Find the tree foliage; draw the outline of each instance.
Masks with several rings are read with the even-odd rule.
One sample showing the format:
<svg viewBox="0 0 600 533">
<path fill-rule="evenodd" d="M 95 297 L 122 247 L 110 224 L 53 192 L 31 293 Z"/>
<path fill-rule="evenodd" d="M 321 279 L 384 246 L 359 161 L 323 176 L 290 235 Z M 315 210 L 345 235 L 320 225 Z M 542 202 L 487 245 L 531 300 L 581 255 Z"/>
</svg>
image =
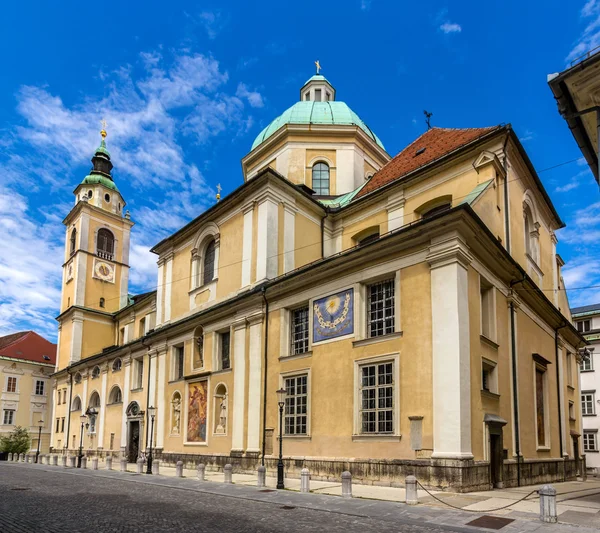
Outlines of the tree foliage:
<svg viewBox="0 0 600 533">
<path fill-rule="evenodd" d="M 31 440 L 27 429 L 17 425 L 12 432 L 7 437 L 0 437 L 0 451 L 11 453 L 26 453 L 30 448 Z"/>
</svg>

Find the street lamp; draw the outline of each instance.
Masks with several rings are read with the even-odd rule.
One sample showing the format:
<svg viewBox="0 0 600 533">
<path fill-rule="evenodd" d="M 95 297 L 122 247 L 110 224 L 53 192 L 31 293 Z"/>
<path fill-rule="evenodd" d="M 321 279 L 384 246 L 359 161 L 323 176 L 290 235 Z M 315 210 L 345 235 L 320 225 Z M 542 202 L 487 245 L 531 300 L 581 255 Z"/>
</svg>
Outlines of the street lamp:
<svg viewBox="0 0 600 533">
<path fill-rule="evenodd" d="M 87 415 L 81 415 L 80 418 L 81 425 L 80 438 L 79 454 L 78 455 L 77 468 L 81 468 L 81 463 L 83 455 L 83 435 L 84 425 L 88 425 L 90 424 L 86 424 L 87 419 Z"/>
<path fill-rule="evenodd" d="M 147 469 L 146 474 L 152 474 L 152 442 L 154 422 L 156 413 L 156 408 L 151 406 L 147 408 L 148 415 L 150 416 L 151 420 L 150 440 L 149 447 L 149 452 L 147 460 Z"/>
<path fill-rule="evenodd" d="M 43 425 L 43 420 L 39 420 L 38 422 L 39 426 L 38 440 L 37 447 L 35 462 L 36 463 L 38 463 L 38 460 L 40 452 L 40 448 L 41 432 Z"/>
<path fill-rule="evenodd" d="M 284 489 L 284 467 L 282 453 L 282 442 L 283 420 L 283 413 L 285 402 L 286 393 L 286 389 L 282 388 L 276 391 L 278 400 L 279 412 L 279 456 L 277 468 L 277 489 Z"/>
</svg>

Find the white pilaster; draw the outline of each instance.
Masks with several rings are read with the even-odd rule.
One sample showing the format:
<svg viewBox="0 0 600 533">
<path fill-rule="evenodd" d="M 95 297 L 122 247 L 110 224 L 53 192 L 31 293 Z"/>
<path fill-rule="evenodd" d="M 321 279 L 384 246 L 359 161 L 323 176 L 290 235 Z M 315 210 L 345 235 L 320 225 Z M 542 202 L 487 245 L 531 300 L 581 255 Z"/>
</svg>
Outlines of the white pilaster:
<svg viewBox="0 0 600 533">
<path fill-rule="evenodd" d="M 468 267 L 471 257 L 466 244 L 454 233 L 433 240 L 427 258 L 431 267 L 432 336 L 433 380 L 433 438 L 434 450 L 431 458 L 458 459 L 472 459 L 471 442 L 470 377 L 471 379 L 470 357 L 468 290 Z"/>
<path fill-rule="evenodd" d="M 388 202 L 386 207 L 388 219 L 388 232 L 399 228 L 404 225 L 404 210 L 405 202 L 404 193 L 402 190 L 400 193 L 389 197 Z"/>
<path fill-rule="evenodd" d="M 72 335 L 70 351 L 70 358 L 69 365 L 70 365 L 81 360 L 82 340 L 83 321 L 83 317 L 78 314 L 74 314 L 72 318 Z"/>
<path fill-rule="evenodd" d="M 149 354 L 149 371 L 150 373 L 148 398 L 149 406 L 153 406 L 156 407 L 156 403 L 157 373 L 157 352 L 150 349 Z"/>
<path fill-rule="evenodd" d="M 171 305 L 172 283 L 172 277 L 173 255 L 172 255 L 166 260 L 165 267 L 165 277 L 164 300 L 164 322 L 169 322 L 171 318 Z"/>
<path fill-rule="evenodd" d="M 232 451 L 240 452 L 244 450 L 244 441 L 243 436 L 244 432 L 245 408 L 244 410 L 245 398 L 245 380 L 246 376 L 245 351 L 245 342 L 246 332 L 245 321 L 240 321 L 233 325 L 234 334 L 233 391 Z"/>
<path fill-rule="evenodd" d="M 278 206 L 275 199 L 268 195 L 258 203 L 257 240 L 257 254 L 256 281 L 260 281 L 277 277 L 278 263 Z"/>
<path fill-rule="evenodd" d="M 131 364 L 131 360 L 132 359 L 128 358 L 123 361 L 124 368 L 123 399 L 123 406 L 121 422 L 121 448 L 125 449 L 127 445 L 127 417 L 126 412 L 129 402 L 129 397 L 131 385 L 130 380 Z"/>
<path fill-rule="evenodd" d="M 262 366 L 261 350 L 262 342 L 262 317 L 258 317 L 250 321 L 249 332 L 249 366 L 248 389 L 248 408 L 247 415 L 248 419 L 247 440 L 247 452 L 260 452 L 260 423 L 261 415 L 260 411 L 261 403 L 261 388 Z"/>
<path fill-rule="evenodd" d="M 94 253 L 95 251 L 92 246 L 90 250 L 89 243 L 89 214 L 83 211 L 82 210 L 80 218 L 79 241 L 79 245 L 80 249 Z"/>
<path fill-rule="evenodd" d="M 253 228 L 253 221 L 254 205 L 250 204 L 243 209 L 243 231 L 242 254 L 242 273 L 241 286 L 244 287 L 251 283 L 251 266 L 252 250 Z"/>
<path fill-rule="evenodd" d="M 105 364 L 102 370 L 102 376 L 100 398 L 100 408 L 98 428 L 98 438 L 97 445 L 100 449 L 104 447 L 104 437 L 105 415 L 107 399 L 107 386 L 108 366 Z"/>
<path fill-rule="evenodd" d="M 284 204 L 284 253 L 283 268 L 284 266 L 283 274 L 292 271 L 295 267 L 295 255 L 294 251 L 295 247 L 295 218 L 296 208 L 287 204 Z"/>
<path fill-rule="evenodd" d="M 166 372 L 166 349 L 158 354 L 158 373 L 157 377 L 158 381 L 158 385 L 156 405 L 157 409 L 156 430 L 156 448 L 163 448 L 164 444 L 165 419 L 170 415 L 169 410 L 169 405 L 165 406 L 165 384 L 168 379 Z"/>
<path fill-rule="evenodd" d="M 163 324 L 163 307 L 164 285 L 164 260 L 160 259 L 158 263 L 157 291 L 156 304 L 156 328 Z"/>
<path fill-rule="evenodd" d="M 567 450 L 566 427 L 568 424 L 568 416 L 566 413 L 566 408 L 564 394 L 565 378 L 564 367 L 565 355 L 563 342 L 559 339 L 559 345 L 557 357 L 558 371 L 558 399 L 560 407 L 558 415 L 559 415 L 560 421 L 559 427 L 561 428 L 561 433 L 560 437 L 562 445 L 563 455 L 568 455 Z"/>
<path fill-rule="evenodd" d="M 85 291 L 87 276 L 87 254 L 80 252 L 76 253 L 75 266 L 75 284 L 74 305 L 85 306 Z"/>
<path fill-rule="evenodd" d="M 121 266 L 120 285 L 119 289 L 120 291 L 120 309 L 128 305 L 128 288 L 129 270 L 129 266 Z"/>
<path fill-rule="evenodd" d="M 81 406 L 82 408 L 81 413 L 84 415 L 87 409 L 88 386 L 89 376 L 89 372 L 87 371 L 82 375 L 83 381 L 83 389 L 81 401 Z"/>
<path fill-rule="evenodd" d="M 57 393 L 56 389 L 57 385 L 55 381 L 52 391 L 52 396 L 50 408 L 50 423 L 51 433 L 50 446 L 56 448 L 55 436 L 56 422 L 54 415 L 54 406 L 56 405 L 57 397 Z M 70 410 L 70 405 L 67 409 Z"/>
</svg>

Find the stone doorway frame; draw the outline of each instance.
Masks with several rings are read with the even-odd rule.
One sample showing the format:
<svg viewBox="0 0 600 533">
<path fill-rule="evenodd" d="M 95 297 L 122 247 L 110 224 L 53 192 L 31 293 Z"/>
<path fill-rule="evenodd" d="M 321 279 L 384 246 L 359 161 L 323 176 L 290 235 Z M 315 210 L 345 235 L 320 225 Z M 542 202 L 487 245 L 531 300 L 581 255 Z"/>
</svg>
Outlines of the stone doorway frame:
<svg viewBox="0 0 600 533">
<path fill-rule="evenodd" d="M 503 428 L 508 422 L 497 415 L 489 414 L 485 414 L 484 421 L 487 427 L 488 440 L 486 444 L 489 462 L 489 483 L 491 488 L 504 488 L 504 455 Z M 491 473 L 495 472 L 495 479 Z M 495 446 L 492 446 L 492 442 L 495 442 Z"/>
<path fill-rule="evenodd" d="M 138 457 L 139 458 L 143 452 L 143 444 L 145 416 L 145 412 L 140 407 L 137 401 L 131 401 L 126 410 L 127 422 L 127 438 L 124 453 L 125 458 L 129 459 L 130 447 L 130 442 L 132 435 L 132 427 L 133 423 L 139 423 Z"/>
</svg>

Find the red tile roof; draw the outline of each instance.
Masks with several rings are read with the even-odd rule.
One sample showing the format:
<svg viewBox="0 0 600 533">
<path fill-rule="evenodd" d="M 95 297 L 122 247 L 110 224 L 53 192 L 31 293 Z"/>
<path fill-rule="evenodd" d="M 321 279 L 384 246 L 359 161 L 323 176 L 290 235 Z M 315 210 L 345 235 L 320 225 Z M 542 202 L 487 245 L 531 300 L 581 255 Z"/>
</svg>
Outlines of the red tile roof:
<svg viewBox="0 0 600 533">
<path fill-rule="evenodd" d="M 24 331 L 0 337 L 0 356 L 54 365 L 56 361 L 56 357 L 57 345 L 49 341 L 32 331 Z"/>
<path fill-rule="evenodd" d="M 501 128 L 501 126 L 458 129 L 444 128 L 432 128 L 423 134 L 399 153 L 373 176 L 356 197 L 359 198 L 405 176 L 411 172 L 431 163 L 459 148 L 493 131 Z"/>
</svg>

